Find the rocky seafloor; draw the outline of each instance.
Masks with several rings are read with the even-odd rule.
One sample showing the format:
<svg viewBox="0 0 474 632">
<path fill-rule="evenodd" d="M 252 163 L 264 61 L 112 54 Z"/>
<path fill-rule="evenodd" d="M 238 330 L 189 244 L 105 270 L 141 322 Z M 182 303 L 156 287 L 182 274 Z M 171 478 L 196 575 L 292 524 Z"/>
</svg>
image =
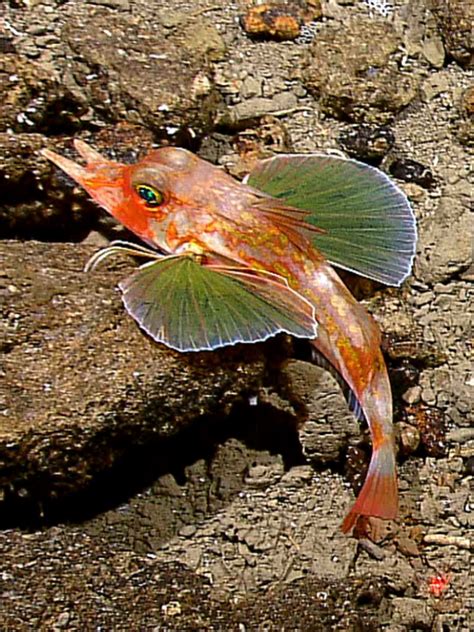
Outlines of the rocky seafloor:
<svg viewBox="0 0 474 632">
<path fill-rule="evenodd" d="M 473 498 L 474 460 L 472 315 L 474 311 L 472 252 L 472 171 L 474 142 L 473 5 L 463 0 L 347 0 L 271 2 L 259 36 L 249 33 L 249 11 L 265 3 L 169 0 L 165 3 L 140 0 L 9 0 L 0 5 L 0 301 L 2 332 L 0 374 L 0 629 L 5 630 L 359 630 L 463 632 L 474 629 Z M 150 342 L 125 314 L 116 286 L 133 262 L 119 259 L 85 275 L 83 265 L 98 247 L 127 234 L 38 153 L 46 146 L 73 158 L 72 138 L 82 138 L 111 158 L 130 162 L 163 142 L 183 146 L 243 177 L 257 159 L 281 152 L 336 151 L 377 166 L 391 175 L 412 201 L 418 223 L 419 243 L 413 275 L 397 290 L 349 278 L 348 282 L 379 322 L 394 392 L 401 499 L 400 522 L 375 524 L 372 537 L 345 537 L 338 527 L 364 477 L 371 445 L 366 432 L 351 416 L 332 376 L 304 361 L 304 350 L 286 338 L 209 353 L 180 355 Z"/>
</svg>

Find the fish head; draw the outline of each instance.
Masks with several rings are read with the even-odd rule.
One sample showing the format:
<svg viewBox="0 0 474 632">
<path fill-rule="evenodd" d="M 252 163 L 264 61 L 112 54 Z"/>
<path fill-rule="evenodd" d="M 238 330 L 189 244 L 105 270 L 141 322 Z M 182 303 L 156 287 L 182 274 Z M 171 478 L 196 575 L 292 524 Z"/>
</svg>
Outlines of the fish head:
<svg viewBox="0 0 474 632">
<path fill-rule="evenodd" d="M 127 228 L 148 243 L 169 249 L 160 238 L 169 223 L 182 209 L 187 207 L 192 197 L 193 183 L 197 183 L 201 176 L 197 176 L 196 172 L 203 161 L 184 149 L 172 147 L 164 147 L 150 153 L 141 161 L 131 166 L 109 160 L 81 140 L 75 140 L 74 144 L 77 151 L 87 163 L 83 166 L 48 149 L 43 149 L 42 154 L 65 172 L 88 192 L 92 199 L 96 202 Z"/>
</svg>

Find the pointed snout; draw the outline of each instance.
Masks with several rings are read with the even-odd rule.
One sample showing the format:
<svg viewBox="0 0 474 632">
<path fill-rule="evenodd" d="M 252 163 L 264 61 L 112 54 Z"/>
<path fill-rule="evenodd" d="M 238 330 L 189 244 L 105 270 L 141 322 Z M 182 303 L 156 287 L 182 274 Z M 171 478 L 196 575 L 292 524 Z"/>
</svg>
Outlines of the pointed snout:
<svg viewBox="0 0 474 632">
<path fill-rule="evenodd" d="M 62 170 L 86 190 L 95 201 L 113 215 L 117 216 L 124 202 L 124 173 L 130 167 L 107 159 L 83 141 L 75 140 L 74 145 L 79 154 L 85 161 L 87 165 L 83 166 L 48 149 L 43 149 L 40 153 Z"/>
<path fill-rule="evenodd" d="M 124 167 L 118 163 L 109 160 L 83 141 L 76 139 L 74 145 L 79 154 L 87 163 L 85 167 L 48 149 L 42 149 L 41 154 L 52 162 L 66 173 L 77 182 L 84 186 L 102 182 L 107 179 L 115 179 L 112 177 L 117 175 L 117 171 Z"/>
<path fill-rule="evenodd" d="M 64 157 L 48 149 L 42 149 L 41 154 L 61 169 L 77 182 L 82 184 L 87 179 L 88 173 L 87 169 L 71 160 Z"/>
</svg>

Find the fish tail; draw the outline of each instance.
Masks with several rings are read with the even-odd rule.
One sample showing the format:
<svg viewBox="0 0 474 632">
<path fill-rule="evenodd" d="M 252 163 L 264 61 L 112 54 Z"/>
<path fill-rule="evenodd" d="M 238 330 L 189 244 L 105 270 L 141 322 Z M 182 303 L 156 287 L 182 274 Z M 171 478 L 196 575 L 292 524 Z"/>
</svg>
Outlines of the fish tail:
<svg viewBox="0 0 474 632">
<path fill-rule="evenodd" d="M 378 517 L 384 519 L 396 519 L 398 515 L 398 491 L 394 447 L 391 438 L 387 438 L 376 447 L 373 451 L 366 480 L 354 504 L 342 523 L 341 529 L 345 534 L 351 530 L 361 515 Z"/>
</svg>

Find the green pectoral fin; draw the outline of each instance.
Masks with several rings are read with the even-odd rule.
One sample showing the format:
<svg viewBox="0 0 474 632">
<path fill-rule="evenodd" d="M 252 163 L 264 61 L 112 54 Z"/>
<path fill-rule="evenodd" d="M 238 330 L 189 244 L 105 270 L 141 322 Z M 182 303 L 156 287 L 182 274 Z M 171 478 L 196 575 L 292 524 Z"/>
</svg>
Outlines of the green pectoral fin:
<svg viewBox="0 0 474 632">
<path fill-rule="evenodd" d="M 202 265 L 195 257 L 183 255 L 167 257 L 147 263 L 120 284 L 126 309 L 138 323 L 153 339 L 179 351 L 195 351 L 210 350 L 229 345 L 262 341 L 281 332 L 304 338 L 315 338 L 317 326 L 312 305 L 289 287 L 284 279 L 274 274 L 256 272 L 245 269 Z"/>
<path fill-rule="evenodd" d="M 308 212 L 305 221 L 326 231 L 325 233 L 313 233 L 310 239 L 331 263 L 375 280 L 392 285 L 399 285 L 410 274 L 416 247 L 416 225 L 414 215 L 406 196 L 379 170 L 359 162 L 336 157 L 316 154 L 279 156 L 260 162 L 248 177 L 247 184 L 268 194 L 289 205 Z"/>
</svg>

